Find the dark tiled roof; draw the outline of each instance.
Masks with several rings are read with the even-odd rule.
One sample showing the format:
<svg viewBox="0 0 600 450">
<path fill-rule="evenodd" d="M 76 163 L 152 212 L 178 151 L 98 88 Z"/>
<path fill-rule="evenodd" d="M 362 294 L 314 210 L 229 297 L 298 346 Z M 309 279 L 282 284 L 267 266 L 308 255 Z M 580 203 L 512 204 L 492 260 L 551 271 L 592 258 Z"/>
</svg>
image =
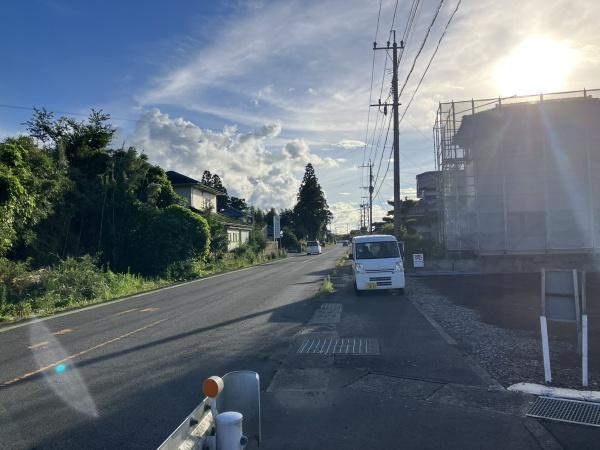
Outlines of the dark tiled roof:
<svg viewBox="0 0 600 450">
<path fill-rule="evenodd" d="M 220 210 L 219 213 L 232 218 L 242 218 L 246 216 L 246 213 L 237 209 L 229 207 L 227 207 Z"/>
<path fill-rule="evenodd" d="M 167 171 L 166 174 L 168 178 L 173 185 L 190 184 L 200 184 L 200 181 L 194 179 L 180 173 L 173 171 Z"/>
<path fill-rule="evenodd" d="M 216 195 L 224 195 L 223 192 L 206 185 L 197 180 L 177 172 L 173 171 L 167 171 L 166 174 L 169 180 L 173 186 L 186 186 L 193 185 L 204 191 L 212 193 Z"/>
</svg>

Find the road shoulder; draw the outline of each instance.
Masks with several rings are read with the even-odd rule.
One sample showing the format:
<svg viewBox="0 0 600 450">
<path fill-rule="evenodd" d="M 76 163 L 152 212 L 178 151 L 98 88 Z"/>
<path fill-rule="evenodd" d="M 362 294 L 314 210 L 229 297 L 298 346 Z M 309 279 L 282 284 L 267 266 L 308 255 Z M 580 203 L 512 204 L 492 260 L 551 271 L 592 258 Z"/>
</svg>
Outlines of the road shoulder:
<svg viewBox="0 0 600 450">
<path fill-rule="evenodd" d="M 265 438 L 263 447 L 270 448 L 442 448 L 525 448 L 538 449 L 541 445 L 524 424 L 524 413 L 535 397 L 504 391 L 481 371 L 474 370 L 459 348 L 446 340 L 436 327 L 415 307 L 407 296 L 381 294 L 356 297 L 350 287 L 350 273 L 346 270 L 331 278 L 338 290 L 332 296 L 316 298 L 315 315 L 298 334 L 287 355 L 263 397 Z M 370 351 L 363 353 L 366 342 L 371 342 Z"/>
</svg>

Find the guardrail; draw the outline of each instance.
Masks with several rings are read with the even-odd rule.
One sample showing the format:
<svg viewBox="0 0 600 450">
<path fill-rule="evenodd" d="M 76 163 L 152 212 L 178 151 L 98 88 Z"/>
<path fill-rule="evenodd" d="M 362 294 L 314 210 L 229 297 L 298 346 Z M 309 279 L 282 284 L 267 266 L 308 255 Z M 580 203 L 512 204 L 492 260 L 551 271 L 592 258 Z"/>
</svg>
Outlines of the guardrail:
<svg viewBox="0 0 600 450">
<path fill-rule="evenodd" d="M 158 448 L 159 450 L 243 450 L 251 439 L 255 439 L 259 447 L 261 440 L 260 396 L 260 381 L 259 376 L 256 372 L 248 371 L 238 371 L 228 373 L 222 377 L 214 376 L 207 379 L 203 382 L 203 390 L 206 397 Z"/>
</svg>

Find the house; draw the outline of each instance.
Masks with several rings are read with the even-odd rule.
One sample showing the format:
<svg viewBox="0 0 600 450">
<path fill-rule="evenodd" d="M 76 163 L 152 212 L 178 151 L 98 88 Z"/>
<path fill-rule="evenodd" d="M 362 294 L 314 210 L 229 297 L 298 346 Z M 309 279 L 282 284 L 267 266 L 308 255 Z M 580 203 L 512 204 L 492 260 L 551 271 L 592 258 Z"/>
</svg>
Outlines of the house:
<svg viewBox="0 0 600 450">
<path fill-rule="evenodd" d="M 167 171 L 166 174 L 172 185 L 176 193 L 180 195 L 186 202 L 191 209 L 201 213 L 208 211 L 215 213 L 216 219 L 226 227 L 228 238 L 228 250 L 230 251 L 247 242 L 248 242 L 252 228 L 251 223 L 242 218 L 234 217 L 221 213 L 216 213 L 217 197 L 223 193 L 196 180 L 180 173 L 173 171 Z"/>
<path fill-rule="evenodd" d="M 205 211 L 209 209 L 215 212 L 217 203 L 217 196 L 223 193 L 215 189 L 187 176 L 174 171 L 167 171 L 166 174 L 172 185 L 176 193 L 183 197 L 186 202 L 190 207 L 199 211 Z"/>
<path fill-rule="evenodd" d="M 251 216 L 245 212 L 234 208 L 228 207 L 220 209 L 219 214 L 223 215 L 231 219 L 233 219 L 245 224 L 252 224 L 253 221 Z"/>
<path fill-rule="evenodd" d="M 252 228 L 253 227 L 246 225 L 242 224 L 228 223 L 224 223 L 227 229 L 228 239 L 228 250 L 230 251 L 248 242 Z"/>
</svg>

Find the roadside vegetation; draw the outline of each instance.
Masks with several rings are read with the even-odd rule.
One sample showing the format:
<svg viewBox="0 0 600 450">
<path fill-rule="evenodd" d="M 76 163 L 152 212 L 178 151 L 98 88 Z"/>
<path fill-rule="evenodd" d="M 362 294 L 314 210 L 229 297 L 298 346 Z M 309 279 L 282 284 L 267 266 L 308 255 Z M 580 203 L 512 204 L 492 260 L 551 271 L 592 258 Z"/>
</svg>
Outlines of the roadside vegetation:
<svg viewBox="0 0 600 450">
<path fill-rule="evenodd" d="M 335 292 L 335 288 L 331 280 L 329 275 L 323 279 L 322 285 L 319 292 L 322 295 L 329 295 Z"/>
<path fill-rule="evenodd" d="M 0 321 L 43 315 L 125 296 L 196 278 L 262 263 L 286 254 L 271 248 L 267 250 L 266 229 L 276 211 L 265 212 L 246 204 L 245 200 L 228 195 L 218 175 L 205 171 L 201 182 L 222 192 L 217 206 L 239 208 L 253 218 L 253 229 L 248 242 L 232 251 L 228 251 L 228 233 L 215 211 L 192 210 L 174 190 L 163 168 L 150 163 L 145 153 L 133 147 L 110 148 L 116 131 L 109 123 L 110 116 L 93 110 L 85 122 L 63 117 L 55 119 L 52 113 L 41 108 L 26 124 L 27 134 L 4 139 L 0 144 Z M 299 194 L 300 212 L 286 209 L 281 213 L 288 216 L 287 228 L 307 233 L 322 232 L 326 223 L 317 224 L 306 212 L 312 203 Z M 310 164 L 299 192 L 320 190 Z M 325 202 L 322 193 L 317 202 Z"/>
</svg>

